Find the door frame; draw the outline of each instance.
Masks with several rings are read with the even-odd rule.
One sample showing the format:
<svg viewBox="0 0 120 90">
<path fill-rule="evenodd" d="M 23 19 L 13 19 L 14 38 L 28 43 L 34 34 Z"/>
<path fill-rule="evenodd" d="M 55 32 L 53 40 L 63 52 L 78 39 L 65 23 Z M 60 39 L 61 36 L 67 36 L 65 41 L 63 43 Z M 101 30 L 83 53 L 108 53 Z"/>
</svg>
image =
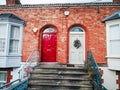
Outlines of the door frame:
<svg viewBox="0 0 120 90">
<path fill-rule="evenodd" d="M 85 31 L 82 27 L 78 26 L 74 26 L 69 29 L 69 32 L 68 37 L 69 35 L 68 40 L 69 38 L 68 47 L 68 64 L 71 64 L 69 63 L 70 59 L 70 36 L 71 34 L 75 35 L 76 33 L 76 35 L 80 34 L 78 35 L 82 34 L 84 39 L 84 46 L 83 49 L 84 47 L 83 51 L 84 57 L 83 55 L 84 61 L 85 64 L 85 57 L 86 55 L 85 54 L 86 50 L 85 52 L 86 48 L 86 41 L 85 43 L 86 39 L 85 36 L 86 38 L 85 33 Z M 76 28 L 74 27 L 78 27 L 84 31 L 82 32 L 70 32 L 72 28 Z"/>
</svg>

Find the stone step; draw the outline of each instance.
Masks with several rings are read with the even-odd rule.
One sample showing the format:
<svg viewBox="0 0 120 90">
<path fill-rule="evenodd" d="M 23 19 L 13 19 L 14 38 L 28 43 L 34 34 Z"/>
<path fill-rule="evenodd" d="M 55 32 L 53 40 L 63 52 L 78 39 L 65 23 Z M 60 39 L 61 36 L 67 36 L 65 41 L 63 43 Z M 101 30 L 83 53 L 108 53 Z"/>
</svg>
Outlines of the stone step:
<svg viewBox="0 0 120 90">
<path fill-rule="evenodd" d="M 40 68 L 47 69 L 84 69 L 84 66 L 80 66 L 78 67 L 79 66 L 75 67 L 61 66 L 48 66 L 50 65 L 44 66 L 45 65 L 41 66 L 37 66 L 34 68 L 38 69 L 42 69 Z"/>
<path fill-rule="evenodd" d="M 63 84 L 67 84 L 72 83 L 70 84 L 75 84 L 84 85 L 82 84 L 87 85 L 91 85 L 91 81 L 87 80 L 80 80 L 82 81 L 76 80 L 29 80 L 29 83 L 55 83 L 59 82 Z"/>
<path fill-rule="evenodd" d="M 66 70 L 39 70 L 41 71 L 37 70 L 35 70 L 30 73 L 32 74 L 51 74 L 64 75 L 70 74 L 73 75 L 71 74 L 78 75 L 87 75 L 89 74 L 85 71 L 81 71 L 77 70 L 78 71 L 74 70 L 72 71 L 71 69 L 70 71 L 68 70 L 64 71 Z"/>
<path fill-rule="evenodd" d="M 53 74 L 33 74 L 35 75 L 31 75 L 31 77 L 35 77 L 35 78 L 40 77 L 44 78 L 42 77 L 47 78 L 63 78 L 61 79 L 68 78 L 75 78 L 73 79 L 78 78 L 88 78 L 89 80 L 89 76 L 87 75 L 72 75 L 74 74 L 70 75 L 72 74 L 68 75 L 70 74 L 65 75 L 61 75 Z"/>
<path fill-rule="evenodd" d="M 92 86 L 91 88 L 89 87 L 90 88 L 85 87 L 87 88 L 83 87 L 48 87 L 44 86 L 46 87 L 42 86 L 44 87 L 34 88 L 28 88 L 28 90 L 93 90 Z"/>
<path fill-rule="evenodd" d="M 72 68 L 66 68 L 68 69 L 62 68 L 63 69 L 59 68 L 60 69 L 56 68 L 38 68 L 40 69 L 37 68 L 33 70 L 33 73 L 36 73 L 34 72 L 39 73 L 45 73 L 43 72 L 52 73 L 57 73 L 55 72 L 60 73 L 78 73 L 76 72 L 80 73 L 81 71 L 81 75 L 83 73 L 87 73 L 87 71 L 83 69 L 80 69 L 76 68 L 78 69 Z"/>
<path fill-rule="evenodd" d="M 85 72 L 82 72 L 78 71 L 80 72 L 73 71 L 69 71 L 65 70 L 67 71 L 63 70 L 47 70 L 49 71 L 44 70 L 42 71 L 38 70 L 34 70 L 31 74 L 59 74 L 57 75 L 62 74 L 68 74 L 81 75 L 87 75 L 89 73 Z"/>
<path fill-rule="evenodd" d="M 37 67 L 84 67 L 83 63 L 82 65 L 80 64 L 60 64 L 56 62 L 50 62 L 52 63 L 48 62 L 43 62 L 39 63 Z"/>
<path fill-rule="evenodd" d="M 89 80 L 89 76 L 88 78 L 84 77 L 79 77 L 81 78 L 75 77 L 69 77 L 71 78 L 62 76 L 50 77 L 43 77 L 45 76 L 41 77 L 37 77 L 33 76 L 31 77 L 30 78 L 30 79 L 35 80 L 41 80 L 39 79 L 43 80 L 47 80 L 45 79 L 50 80 L 64 80 L 62 79 L 67 80 L 76 80 L 80 81 L 85 80 L 85 81 Z"/>
<path fill-rule="evenodd" d="M 31 74 L 28 85 L 29 85 L 29 90 L 93 90 L 93 87 L 90 80 L 89 81 L 89 76 L 85 69 L 84 70 L 84 66 L 80 65 L 73 65 L 69 64 L 67 65 L 63 65 L 54 63 L 50 63 L 46 64 L 42 63 L 40 64 L 34 68 L 33 72 L 31 72 Z"/>
<path fill-rule="evenodd" d="M 28 84 L 30 85 L 28 86 L 33 87 L 38 87 L 36 88 L 40 87 L 45 86 L 49 86 L 53 87 L 51 86 L 56 87 L 78 87 L 91 88 L 93 86 L 91 85 L 87 85 L 83 84 L 85 85 L 81 84 L 83 85 L 78 84 L 64 83 L 58 82 L 54 82 L 48 83 L 50 82 L 45 82 L 39 83 L 41 82 L 37 83 L 32 82 Z"/>
</svg>

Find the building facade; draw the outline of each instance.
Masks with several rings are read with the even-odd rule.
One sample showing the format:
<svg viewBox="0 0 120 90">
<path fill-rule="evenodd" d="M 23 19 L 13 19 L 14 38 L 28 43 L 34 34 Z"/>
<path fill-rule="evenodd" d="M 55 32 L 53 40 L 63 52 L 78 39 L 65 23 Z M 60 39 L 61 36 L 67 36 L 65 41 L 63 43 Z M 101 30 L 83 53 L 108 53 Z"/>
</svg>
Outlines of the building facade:
<svg viewBox="0 0 120 90">
<path fill-rule="evenodd" d="M 119 34 L 120 28 L 120 4 L 119 0 L 109 3 L 92 3 L 70 4 L 55 4 L 33 5 L 21 5 L 17 2 L 20 5 L 14 5 L 16 1 L 12 2 L 8 2 L 8 5 L 4 5 L 0 6 L 0 58 L 1 62 L 0 63 L 0 67 L 1 77 L 4 77 L 4 81 L 2 78 L 1 80 L 3 84 L 14 80 L 19 78 L 19 69 L 27 60 L 30 54 L 34 50 L 39 50 L 41 59 L 40 58 L 39 62 L 57 62 L 61 64 L 84 64 L 87 57 L 86 56 L 88 50 L 92 50 L 97 63 L 98 63 L 103 71 L 103 83 L 108 90 L 120 90 L 120 71 L 119 73 L 120 68 L 119 64 L 120 60 L 119 45 L 120 47 L 120 32 Z M 110 44 L 112 35 L 110 34 L 115 32 L 114 38 L 118 40 L 118 42 Z M 109 50 L 110 50 L 114 53 L 118 55 L 110 58 Z M 116 18 L 110 18 L 115 15 L 119 16 Z M 113 26 L 110 26 L 112 22 Z M 118 48 L 112 48 L 116 46 Z M 108 33 L 110 29 L 110 33 Z M 117 63 L 115 64 L 115 60 Z"/>
</svg>

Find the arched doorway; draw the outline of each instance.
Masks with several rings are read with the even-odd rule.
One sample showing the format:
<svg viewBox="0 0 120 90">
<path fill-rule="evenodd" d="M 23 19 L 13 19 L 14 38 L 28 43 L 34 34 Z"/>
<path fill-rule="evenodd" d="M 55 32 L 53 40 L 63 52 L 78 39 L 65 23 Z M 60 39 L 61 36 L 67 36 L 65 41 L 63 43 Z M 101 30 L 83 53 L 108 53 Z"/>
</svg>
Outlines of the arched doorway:
<svg viewBox="0 0 120 90">
<path fill-rule="evenodd" d="M 72 64 L 84 64 L 85 54 L 85 37 L 84 30 L 82 28 L 78 27 L 74 27 L 70 29 L 69 38 L 69 63 Z"/>
<path fill-rule="evenodd" d="M 42 55 L 41 53 L 42 57 L 42 60 L 40 61 L 45 62 L 56 62 L 56 30 L 53 28 L 49 27 L 45 29 L 42 33 Z"/>
</svg>

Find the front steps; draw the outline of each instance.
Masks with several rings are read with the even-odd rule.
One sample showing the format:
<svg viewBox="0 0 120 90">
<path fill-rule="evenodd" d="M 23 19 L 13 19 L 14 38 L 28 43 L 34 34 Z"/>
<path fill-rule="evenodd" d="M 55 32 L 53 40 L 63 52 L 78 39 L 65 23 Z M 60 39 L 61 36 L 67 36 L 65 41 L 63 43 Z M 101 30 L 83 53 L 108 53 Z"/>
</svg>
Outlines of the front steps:
<svg viewBox="0 0 120 90">
<path fill-rule="evenodd" d="M 38 65 L 38 66 L 34 68 L 33 72 L 32 72 L 30 77 L 28 86 L 29 86 L 28 90 L 93 90 L 93 88 L 90 82 L 88 75 L 84 69 L 84 67 L 82 66 L 76 65 L 78 66 L 71 65 L 67 65 L 51 64 L 42 64 Z"/>
</svg>

